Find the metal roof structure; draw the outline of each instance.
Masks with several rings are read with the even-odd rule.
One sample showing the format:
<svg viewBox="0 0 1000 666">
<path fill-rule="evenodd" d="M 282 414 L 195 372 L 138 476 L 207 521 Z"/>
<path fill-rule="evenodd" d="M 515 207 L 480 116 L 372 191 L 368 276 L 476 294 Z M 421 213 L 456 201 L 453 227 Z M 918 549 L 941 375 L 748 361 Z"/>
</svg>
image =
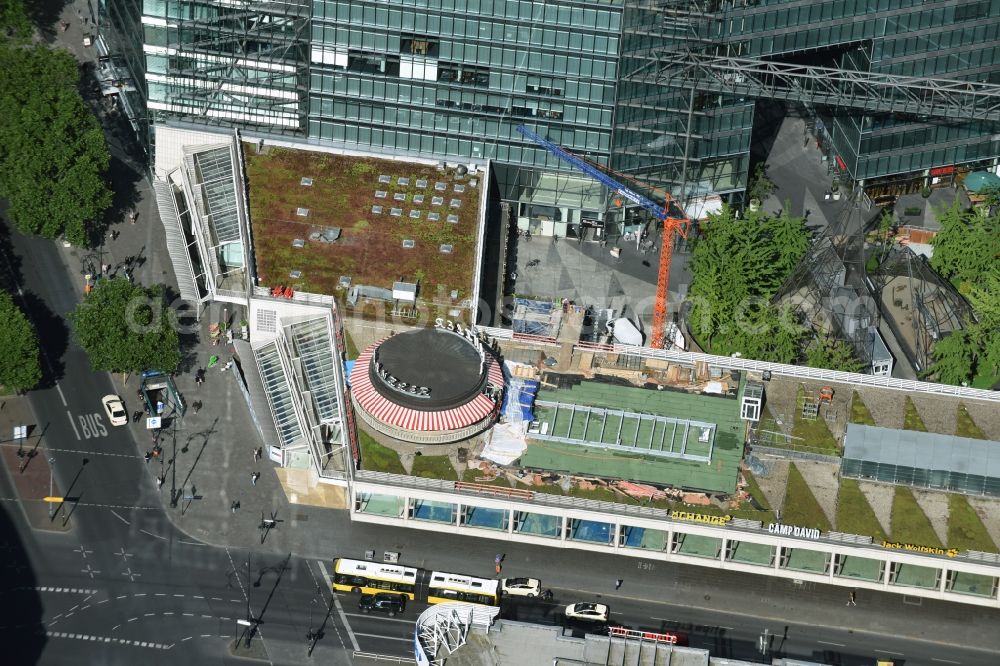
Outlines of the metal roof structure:
<svg viewBox="0 0 1000 666">
<path fill-rule="evenodd" d="M 1000 479 L 1000 442 L 908 430 L 901 430 L 850 423 L 847 428 L 843 458 L 879 464 L 978 475 Z"/>
<path fill-rule="evenodd" d="M 196 197 L 207 215 L 218 243 L 240 242 L 239 219 L 237 208 L 237 185 L 234 179 L 233 153 L 231 145 L 227 144 L 192 153 L 191 158 L 197 177 L 198 190 Z"/>
</svg>

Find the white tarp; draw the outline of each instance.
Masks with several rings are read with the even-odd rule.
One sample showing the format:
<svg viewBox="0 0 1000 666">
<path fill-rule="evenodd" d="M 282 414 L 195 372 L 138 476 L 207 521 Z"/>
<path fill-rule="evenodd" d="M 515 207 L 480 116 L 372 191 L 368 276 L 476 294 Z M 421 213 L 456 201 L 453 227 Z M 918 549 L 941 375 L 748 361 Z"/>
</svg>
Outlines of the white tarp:
<svg viewBox="0 0 1000 666">
<path fill-rule="evenodd" d="M 723 203 L 720 196 L 716 195 L 711 195 L 706 197 L 700 197 L 691 199 L 685 208 L 685 212 L 689 219 L 694 220 L 700 220 L 705 218 L 710 214 L 721 212 Z"/>
<path fill-rule="evenodd" d="M 503 423 L 495 426 L 491 431 L 480 457 L 502 465 L 509 465 L 522 456 L 527 447 L 523 423 Z"/>
<path fill-rule="evenodd" d="M 635 326 L 632 322 L 625 318 L 621 318 L 614 320 L 611 324 L 614 338 L 618 342 L 625 345 L 641 346 L 643 342 L 643 338 L 642 334 Z"/>
</svg>

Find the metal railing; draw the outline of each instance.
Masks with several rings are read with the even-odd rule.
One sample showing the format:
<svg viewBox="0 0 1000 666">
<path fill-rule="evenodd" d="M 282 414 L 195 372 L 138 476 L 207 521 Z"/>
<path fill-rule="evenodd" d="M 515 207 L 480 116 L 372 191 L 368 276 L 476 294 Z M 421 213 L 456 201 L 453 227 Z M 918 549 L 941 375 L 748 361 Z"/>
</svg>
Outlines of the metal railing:
<svg viewBox="0 0 1000 666">
<path fill-rule="evenodd" d="M 353 658 L 359 658 L 372 660 L 379 663 L 383 662 L 399 664 L 415 664 L 416 660 L 411 658 L 388 655 L 384 655 L 357 650 L 354 650 L 352 654 Z"/>
<path fill-rule="evenodd" d="M 634 355 L 646 359 L 662 360 L 691 367 L 700 362 L 728 370 L 739 370 L 758 373 L 769 372 L 773 375 L 819 382 L 823 381 L 850 385 L 981 400 L 1000 404 L 1000 392 L 982 389 L 840 371 L 777 363 L 741 358 L 616 344 L 600 346 L 603 350 L 615 353 Z M 480 326 L 476 328 L 492 337 L 502 340 L 518 340 L 524 336 L 507 329 Z M 594 352 L 593 344 L 574 344 L 574 352 Z"/>
</svg>

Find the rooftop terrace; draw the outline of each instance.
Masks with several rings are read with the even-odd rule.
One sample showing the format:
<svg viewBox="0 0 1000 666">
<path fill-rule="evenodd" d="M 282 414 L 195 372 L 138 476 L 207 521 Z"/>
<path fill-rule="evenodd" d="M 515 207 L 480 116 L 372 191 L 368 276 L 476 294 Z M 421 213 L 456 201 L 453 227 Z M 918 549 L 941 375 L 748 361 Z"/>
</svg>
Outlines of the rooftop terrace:
<svg viewBox="0 0 1000 666">
<path fill-rule="evenodd" d="M 396 280 L 420 283 L 420 299 L 447 302 L 452 289 L 465 299 L 473 292 L 480 201 L 483 189 L 480 174 L 461 175 L 454 170 L 419 164 L 271 147 L 258 154 L 253 146 L 245 145 L 250 213 L 259 285 L 270 287 L 284 286 L 305 292 L 344 296 L 342 277 L 350 278 L 350 284 L 390 288 Z"/>
<path fill-rule="evenodd" d="M 536 402 L 536 417 L 541 423 L 540 432 L 530 436 L 528 449 L 520 462 L 524 467 L 674 486 L 727 494 L 735 491 L 739 466 L 742 455 L 745 427 L 739 416 L 740 402 L 732 398 L 670 390 L 655 390 L 588 381 L 569 388 L 541 389 Z"/>
</svg>

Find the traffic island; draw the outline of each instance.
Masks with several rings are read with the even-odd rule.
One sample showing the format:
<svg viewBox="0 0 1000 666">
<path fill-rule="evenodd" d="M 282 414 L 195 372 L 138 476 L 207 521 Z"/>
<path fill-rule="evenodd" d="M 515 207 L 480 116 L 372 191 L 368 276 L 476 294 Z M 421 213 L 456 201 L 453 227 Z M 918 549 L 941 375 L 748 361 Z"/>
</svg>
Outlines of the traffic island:
<svg viewBox="0 0 1000 666">
<path fill-rule="evenodd" d="M 46 502 L 46 498 L 61 497 L 61 490 L 56 482 L 52 482 L 50 496 L 50 464 L 43 448 L 20 447 L 16 444 L 4 443 L 1 454 L 8 474 L 28 523 L 34 529 L 55 532 L 66 532 L 71 529 L 70 520 L 74 506 L 66 501 Z"/>
</svg>

